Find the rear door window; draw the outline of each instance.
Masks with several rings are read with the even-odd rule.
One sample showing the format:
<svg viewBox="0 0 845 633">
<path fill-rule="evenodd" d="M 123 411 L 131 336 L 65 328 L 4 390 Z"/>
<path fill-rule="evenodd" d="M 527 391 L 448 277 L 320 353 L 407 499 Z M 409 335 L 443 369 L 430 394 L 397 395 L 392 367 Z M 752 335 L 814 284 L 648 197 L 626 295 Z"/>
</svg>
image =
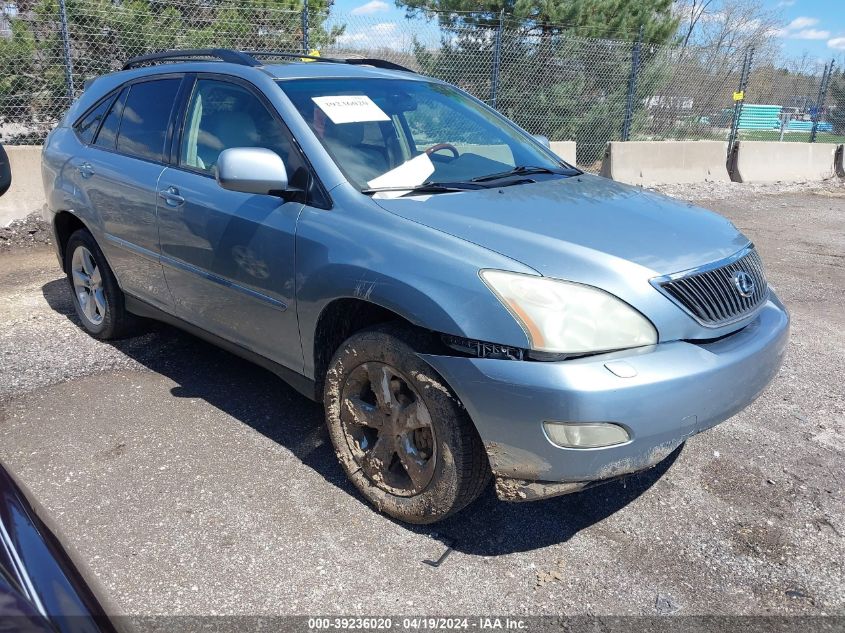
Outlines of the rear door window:
<svg viewBox="0 0 845 633">
<path fill-rule="evenodd" d="M 132 156 L 157 162 L 162 160 L 165 141 L 171 113 L 181 81 L 180 77 L 141 82 L 131 85 L 124 108 L 117 138 L 117 151 Z"/>
</svg>

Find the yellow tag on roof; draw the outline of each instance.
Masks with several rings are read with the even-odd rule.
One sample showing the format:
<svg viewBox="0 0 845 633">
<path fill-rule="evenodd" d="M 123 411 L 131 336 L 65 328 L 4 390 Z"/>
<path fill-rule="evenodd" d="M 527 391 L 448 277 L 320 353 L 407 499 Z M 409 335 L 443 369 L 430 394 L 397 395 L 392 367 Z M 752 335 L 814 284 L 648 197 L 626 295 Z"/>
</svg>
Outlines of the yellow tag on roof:
<svg viewBox="0 0 845 633">
<path fill-rule="evenodd" d="M 734 92 L 733 95 L 733 99 L 735 102 L 744 100 L 744 91 L 740 91 L 738 92 Z"/>
</svg>

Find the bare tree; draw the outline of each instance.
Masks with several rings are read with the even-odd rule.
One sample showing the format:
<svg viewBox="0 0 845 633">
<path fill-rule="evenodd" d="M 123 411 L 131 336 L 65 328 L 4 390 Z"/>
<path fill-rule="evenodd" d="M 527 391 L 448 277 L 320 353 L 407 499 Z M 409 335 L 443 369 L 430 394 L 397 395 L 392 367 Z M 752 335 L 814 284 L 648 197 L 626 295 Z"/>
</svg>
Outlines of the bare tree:
<svg viewBox="0 0 845 633">
<path fill-rule="evenodd" d="M 765 6 L 762 0 L 677 0 L 675 7 L 677 14 L 682 16 L 681 41 L 683 47 L 693 47 L 703 55 L 702 62 L 720 69 L 724 63 L 737 59 L 736 51 L 743 50 L 753 46 L 761 57 L 773 58 L 779 50 L 778 35 L 784 24 L 781 13 Z"/>
<path fill-rule="evenodd" d="M 675 10 L 680 19 L 679 28 L 679 33 L 681 37 L 681 43 L 684 48 L 688 45 L 697 28 L 699 23 L 708 11 L 711 5 L 715 4 L 716 0 L 689 0 L 676 3 Z"/>
</svg>

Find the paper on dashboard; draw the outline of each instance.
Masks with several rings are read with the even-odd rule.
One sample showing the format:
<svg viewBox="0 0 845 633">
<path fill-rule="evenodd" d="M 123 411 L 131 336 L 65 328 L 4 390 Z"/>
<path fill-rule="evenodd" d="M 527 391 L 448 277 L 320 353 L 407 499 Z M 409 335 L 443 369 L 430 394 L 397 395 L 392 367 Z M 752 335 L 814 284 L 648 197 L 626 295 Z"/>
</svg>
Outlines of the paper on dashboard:
<svg viewBox="0 0 845 633">
<path fill-rule="evenodd" d="M 367 182 L 369 187 L 374 189 L 389 188 L 406 188 L 410 189 L 424 183 L 431 175 L 435 169 L 434 165 L 427 154 L 424 153 L 407 161 L 401 165 Z M 397 197 L 403 195 L 404 191 L 395 191 L 391 192 L 380 192 L 380 197 Z"/>
</svg>

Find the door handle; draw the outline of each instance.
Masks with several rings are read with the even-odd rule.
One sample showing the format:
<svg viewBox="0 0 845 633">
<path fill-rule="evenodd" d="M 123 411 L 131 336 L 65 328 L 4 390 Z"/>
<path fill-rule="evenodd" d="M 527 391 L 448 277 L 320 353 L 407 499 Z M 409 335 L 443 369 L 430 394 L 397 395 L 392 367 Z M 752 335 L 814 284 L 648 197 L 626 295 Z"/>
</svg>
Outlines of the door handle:
<svg viewBox="0 0 845 633">
<path fill-rule="evenodd" d="M 168 206 L 175 207 L 181 206 L 186 200 L 179 194 L 179 190 L 175 187 L 171 186 L 166 189 L 159 191 L 159 196 L 163 199 Z"/>
<path fill-rule="evenodd" d="M 94 175 L 95 171 L 93 167 L 90 163 L 86 162 L 79 165 L 77 169 L 82 178 L 87 179 Z"/>
</svg>

